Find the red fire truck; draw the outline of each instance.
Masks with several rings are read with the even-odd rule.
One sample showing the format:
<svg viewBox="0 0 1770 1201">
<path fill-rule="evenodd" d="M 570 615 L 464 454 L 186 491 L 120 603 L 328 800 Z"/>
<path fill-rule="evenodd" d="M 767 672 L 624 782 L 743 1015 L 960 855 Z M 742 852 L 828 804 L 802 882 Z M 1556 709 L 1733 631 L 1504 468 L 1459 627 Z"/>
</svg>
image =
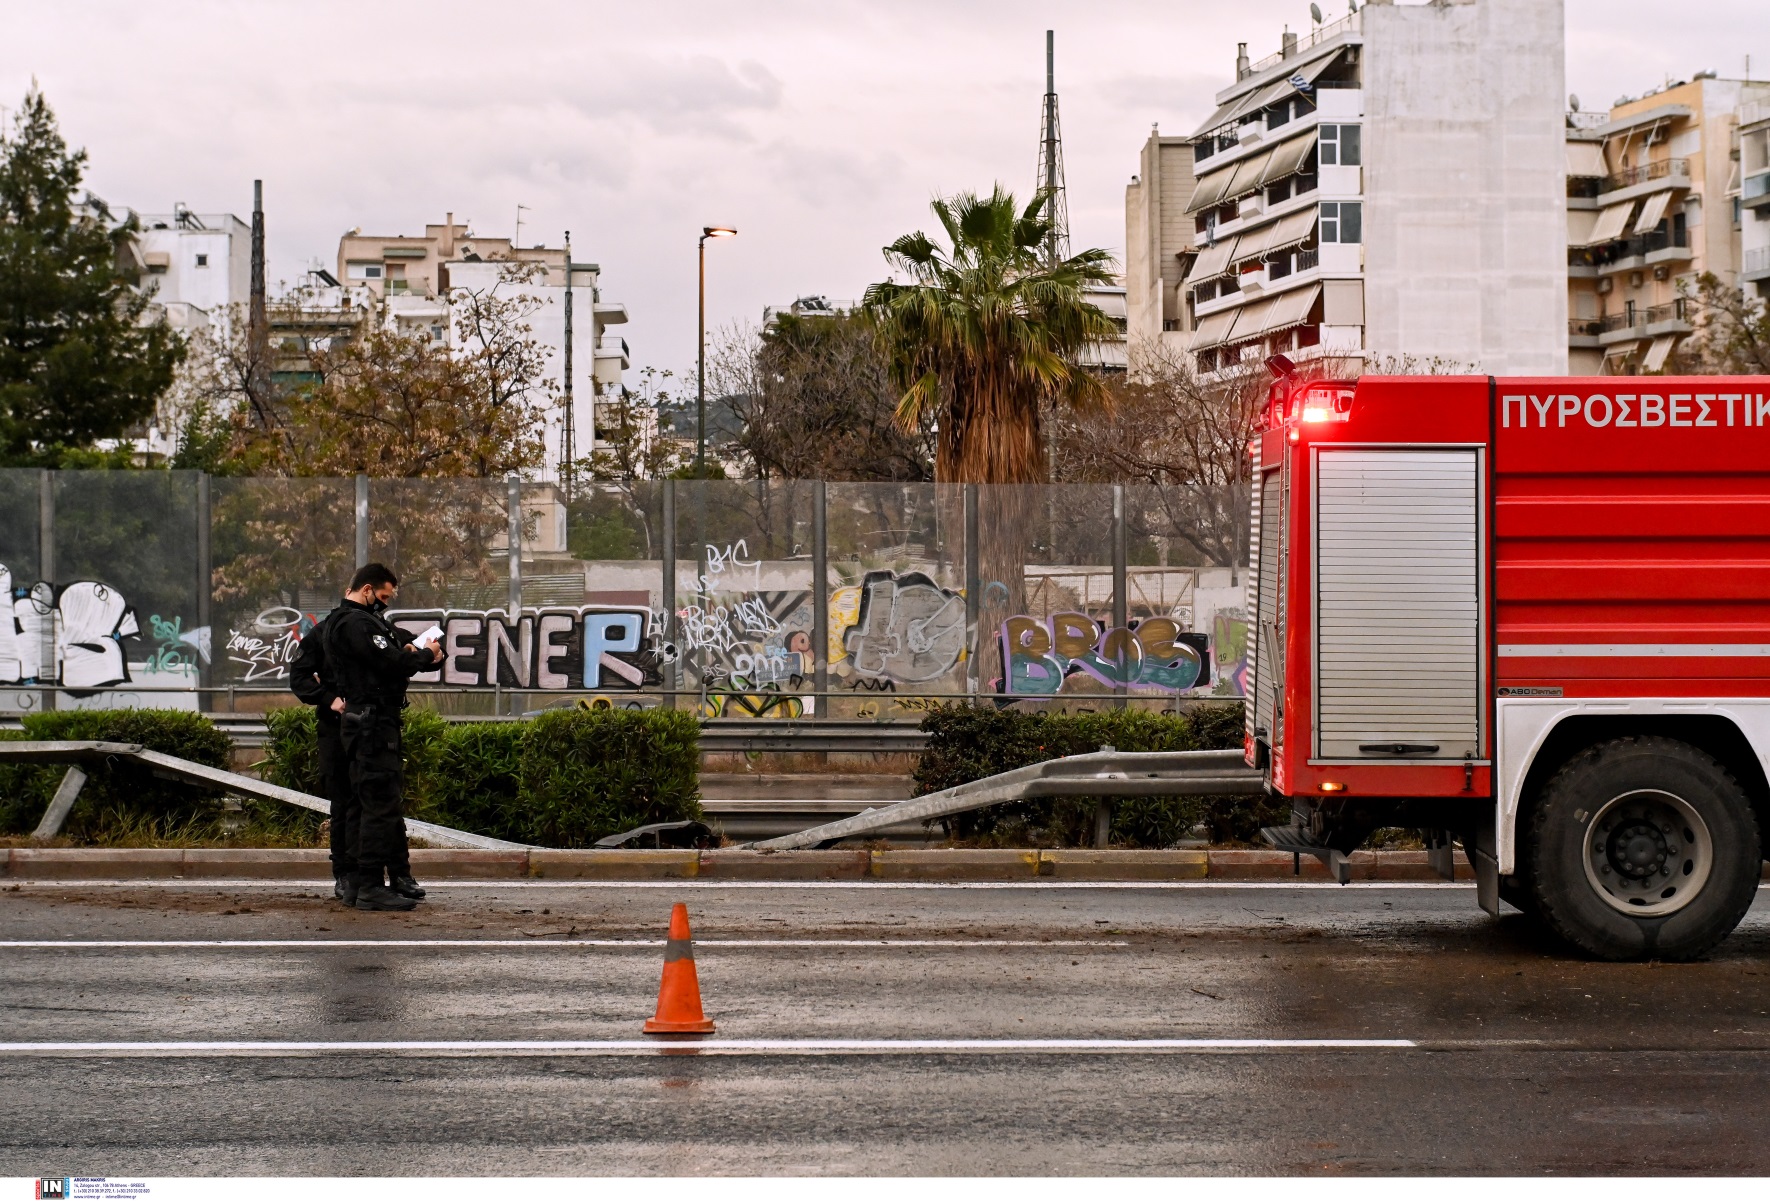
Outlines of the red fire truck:
<svg viewBox="0 0 1770 1201">
<path fill-rule="evenodd" d="M 1688 959 L 1713 947 L 1738 924 L 1757 893 L 1770 813 L 1770 378 L 1605 377 L 1601 378 L 1365 377 L 1355 382 L 1301 381 L 1279 360 L 1255 441 L 1255 502 L 1249 586 L 1252 643 L 1246 752 L 1273 794 L 1291 799 L 1293 824 L 1265 832 L 1276 847 L 1318 855 L 1346 879 L 1346 856 L 1381 826 L 1423 829 L 1435 866 L 1449 875 L 1452 842 L 1460 842 L 1476 873 L 1480 904 L 1496 915 L 1502 900 L 1536 917 L 1583 951 L 1606 958 Z"/>
</svg>

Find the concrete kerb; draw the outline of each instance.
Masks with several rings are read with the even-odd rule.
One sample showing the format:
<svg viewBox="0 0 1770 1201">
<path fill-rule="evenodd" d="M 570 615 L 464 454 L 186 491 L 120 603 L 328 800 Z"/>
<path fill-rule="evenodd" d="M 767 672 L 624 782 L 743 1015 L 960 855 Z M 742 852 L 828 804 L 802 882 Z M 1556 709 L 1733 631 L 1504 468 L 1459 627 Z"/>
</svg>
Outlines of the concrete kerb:
<svg viewBox="0 0 1770 1201">
<path fill-rule="evenodd" d="M 749 881 L 879 880 L 884 881 L 1010 881 L 1043 878 L 1076 881 L 1328 880 L 1320 862 L 1306 857 L 1299 864 L 1287 853 L 1255 850 L 1021 850 L 1015 849 L 835 850 L 762 852 L 735 849 L 683 850 L 568 850 L 486 851 L 451 849 L 414 849 L 413 870 L 421 880 L 509 880 L 662 881 L 691 879 Z M 0 878 L 15 880 L 238 879 L 326 880 L 331 876 L 326 851 L 310 849 L 198 849 L 36 848 L 0 848 Z M 1352 856 L 1355 881 L 1429 881 L 1437 879 L 1421 851 L 1364 851 Z M 1473 879 L 1459 856 L 1457 879 Z"/>
</svg>

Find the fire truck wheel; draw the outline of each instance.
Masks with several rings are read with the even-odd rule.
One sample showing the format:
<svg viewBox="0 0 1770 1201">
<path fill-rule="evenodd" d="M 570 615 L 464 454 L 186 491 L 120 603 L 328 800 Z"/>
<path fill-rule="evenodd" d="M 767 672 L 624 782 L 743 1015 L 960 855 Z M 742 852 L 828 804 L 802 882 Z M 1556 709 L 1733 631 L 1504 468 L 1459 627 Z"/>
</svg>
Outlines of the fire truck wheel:
<svg viewBox="0 0 1770 1201">
<path fill-rule="evenodd" d="M 1597 958 L 1683 960 L 1700 956 L 1724 939 L 1738 924 L 1755 897 L 1760 871 L 1760 843 L 1757 821 L 1743 788 L 1718 761 L 1691 745 L 1664 737 L 1625 737 L 1589 747 L 1561 767 L 1549 781 L 1531 815 L 1520 860 L 1524 885 L 1541 920 L 1567 941 Z"/>
</svg>

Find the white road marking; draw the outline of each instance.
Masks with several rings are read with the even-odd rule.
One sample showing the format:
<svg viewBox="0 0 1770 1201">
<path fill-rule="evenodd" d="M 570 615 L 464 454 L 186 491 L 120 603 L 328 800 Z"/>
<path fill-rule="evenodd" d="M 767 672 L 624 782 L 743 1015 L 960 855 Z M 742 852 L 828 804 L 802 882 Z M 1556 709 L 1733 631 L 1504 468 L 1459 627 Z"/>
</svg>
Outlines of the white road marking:
<svg viewBox="0 0 1770 1201">
<path fill-rule="evenodd" d="M 0 940 L 0 949 L 97 949 L 267 948 L 286 949 L 383 948 L 510 948 L 519 947 L 653 949 L 666 946 L 666 939 L 563 939 L 539 937 L 520 939 L 268 939 L 207 940 Z M 1121 940 L 869 939 L 695 939 L 697 949 L 765 948 L 1034 948 L 1072 949 L 1126 947 L 1131 943 Z"/>
<path fill-rule="evenodd" d="M 1086 890 L 1153 891 L 1214 889 L 1225 890 L 1427 890 L 1442 889 L 1475 890 L 1475 882 L 1415 881 L 1358 881 L 1343 885 L 1328 881 L 1296 880 L 1260 881 L 1213 880 L 1204 878 L 1188 881 L 1070 881 L 1048 880 L 1006 881 L 723 881 L 690 879 L 643 881 L 562 880 L 458 880 L 426 881 L 423 887 L 434 890 L 559 889 L 720 890 L 911 890 L 918 891 L 969 890 Z M 76 880 L 0 879 L 0 888 L 19 886 L 44 889 L 143 888 L 225 891 L 247 889 L 301 890 L 317 895 L 330 881 L 199 879 Z"/>
<path fill-rule="evenodd" d="M 357 1054 L 371 1052 L 404 1052 L 481 1055 L 524 1054 L 675 1054 L 707 1052 L 726 1054 L 914 1053 L 1089 1052 L 1138 1053 L 1194 1051 L 1407 1049 L 1419 1045 L 1410 1039 L 1159 1038 L 1145 1039 L 1082 1038 L 1054 1039 L 705 1039 L 675 1041 L 651 1039 L 571 1040 L 236 1041 L 82 1042 L 0 1042 L 0 1056 L 59 1054 L 104 1054 L 154 1056 L 222 1054 Z"/>
</svg>

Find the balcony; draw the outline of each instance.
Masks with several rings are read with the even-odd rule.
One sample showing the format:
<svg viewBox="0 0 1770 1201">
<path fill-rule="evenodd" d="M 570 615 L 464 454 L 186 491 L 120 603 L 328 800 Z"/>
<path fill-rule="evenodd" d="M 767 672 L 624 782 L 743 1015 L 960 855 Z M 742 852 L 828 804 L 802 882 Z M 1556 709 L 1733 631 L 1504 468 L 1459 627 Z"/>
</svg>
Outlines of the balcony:
<svg viewBox="0 0 1770 1201">
<path fill-rule="evenodd" d="M 1688 158 L 1672 158 L 1645 163 L 1616 172 L 1604 177 L 1600 183 L 1599 194 L 1605 205 L 1615 204 L 1660 190 L 1691 187 L 1691 178 Z"/>
<path fill-rule="evenodd" d="M 1646 234 L 1637 235 L 1592 247 L 1570 249 L 1567 256 L 1571 275 L 1582 276 L 1618 273 L 1631 270 L 1641 270 L 1663 262 L 1686 261 L 1691 258 L 1688 233 L 1683 231 L 1656 230 Z"/>
<path fill-rule="evenodd" d="M 1642 308 L 1629 304 L 1620 312 L 1608 315 L 1586 325 L 1597 327 L 1598 346 L 1607 346 L 1631 340 L 1668 334 L 1693 333 L 1693 327 L 1688 320 L 1686 300 L 1680 298 L 1668 303 Z"/>
<path fill-rule="evenodd" d="M 1741 281 L 1747 283 L 1770 279 L 1770 246 L 1747 249 L 1743 252 Z"/>
<path fill-rule="evenodd" d="M 1573 318 L 1568 321 L 1568 338 L 1570 349 L 1595 349 L 1601 345 L 1599 339 L 1604 331 L 1602 319 L 1588 318 Z"/>
<path fill-rule="evenodd" d="M 1770 207 L 1770 172 L 1749 176 L 1744 180 L 1741 197 L 1742 208 L 1754 210 Z"/>
</svg>

